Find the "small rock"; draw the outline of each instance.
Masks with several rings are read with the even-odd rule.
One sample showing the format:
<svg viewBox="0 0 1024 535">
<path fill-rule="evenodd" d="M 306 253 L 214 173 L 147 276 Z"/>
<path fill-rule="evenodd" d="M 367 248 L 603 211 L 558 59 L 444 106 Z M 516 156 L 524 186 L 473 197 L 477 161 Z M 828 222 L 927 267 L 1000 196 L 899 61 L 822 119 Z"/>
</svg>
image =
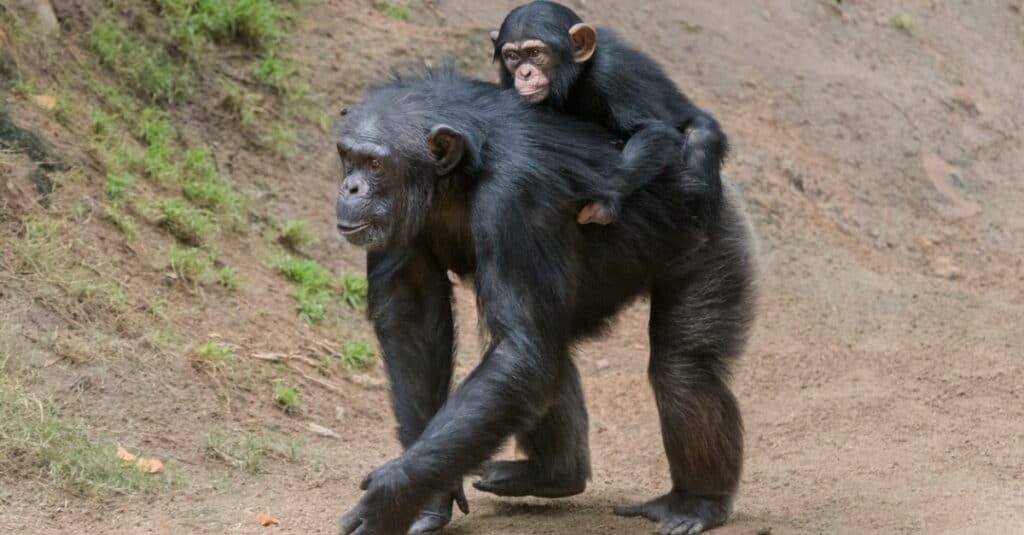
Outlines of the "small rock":
<svg viewBox="0 0 1024 535">
<path fill-rule="evenodd" d="M 599 370 L 604 370 L 610 367 L 610 362 L 606 359 L 601 359 L 596 362 L 596 368 Z"/>
<path fill-rule="evenodd" d="M 782 162 L 782 168 L 784 173 L 791 184 L 801 192 L 804 192 L 804 183 L 802 174 L 794 162 L 786 160 Z"/>
<path fill-rule="evenodd" d="M 933 275 L 950 280 L 960 279 L 962 273 L 959 267 L 954 264 L 952 259 L 948 257 L 938 257 L 932 263 Z"/>
<path fill-rule="evenodd" d="M 59 30 L 59 23 L 52 6 L 49 0 L 34 0 L 34 4 L 36 15 L 38 21 L 45 31 L 52 32 Z"/>
<path fill-rule="evenodd" d="M 315 423 L 309 421 L 308 426 L 308 430 L 313 433 L 322 436 L 337 439 L 341 438 L 337 433 L 330 429 Z"/>
<path fill-rule="evenodd" d="M 369 389 L 379 389 L 385 387 L 385 382 L 382 380 L 366 374 L 354 374 L 349 377 L 349 380 L 356 385 Z"/>
<path fill-rule="evenodd" d="M 340 405 L 335 407 L 335 418 L 338 422 L 345 420 L 346 411 L 345 407 Z"/>
<path fill-rule="evenodd" d="M 772 535 L 772 528 L 770 527 L 765 527 L 757 530 L 756 535 Z"/>
</svg>

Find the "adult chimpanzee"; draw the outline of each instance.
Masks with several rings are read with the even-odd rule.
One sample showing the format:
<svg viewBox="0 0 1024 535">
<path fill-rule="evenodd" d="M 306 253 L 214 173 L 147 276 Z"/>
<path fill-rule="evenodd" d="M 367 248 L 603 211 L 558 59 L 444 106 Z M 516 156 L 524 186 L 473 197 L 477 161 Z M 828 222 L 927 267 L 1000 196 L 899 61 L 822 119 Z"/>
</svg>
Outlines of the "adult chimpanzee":
<svg viewBox="0 0 1024 535">
<path fill-rule="evenodd" d="M 683 157 L 686 167 L 684 192 L 691 198 L 702 201 L 702 216 L 706 222 L 716 213 L 721 196 L 720 170 L 728 149 L 727 139 L 714 117 L 694 105 L 649 57 L 624 43 L 611 30 L 592 28 L 570 9 L 557 3 L 540 0 L 518 7 L 509 13 L 499 30 L 491 33 L 503 85 L 514 88 L 527 101 L 535 104 L 545 102 L 557 109 L 601 124 L 618 135 L 628 139 L 621 165 L 613 174 L 619 180 L 580 211 L 578 217 L 580 223 L 610 223 L 616 219 L 621 200 L 640 187 L 652 176 L 649 170 L 661 167 L 667 159 Z M 685 142 L 682 155 L 674 148 Z"/>
<path fill-rule="evenodd" d="M 363 482 L 364 497 L 341 521 L 341 534 L 404 534 L 424 509 L 417 531 L 445 524 L 428 513 L 450 514 L 452 498 L 461 494 L 462 476 L 487 461 L 505 439 L 515 434 L 529 459 L 501 463 L 485 476 L 494 491 L 558 497 L 582 491 L 589 476 L 586 414 L 579 377 L 570 355 L 574 342 L 599 332 L 622 307 L 638 296 L 650 296 L 650 379 L 654 389 L 672 481 L 670 492 L 654 500 L 618 511 L 656 520 L 662 534 L 696 533 L 726 521 L 738 485 L 742 461 L 742 424 L 736 401 L 727 384 L 730 366 L 742 350 L 752 317 L 753 273 L 750 232 L 737 193 L 729 186 L 712 223 L 704 225 L 685 198 L 680 165 L 669 163 L 624 202 L 617 225 L 577 225 L 571 209 L 603 182 L 620 158 L 614 135 L 599 126 L 523 104 L 516 95 L 494 85 L 443 72 L 389 83 L 349 110 L 337 139 L 344 175 L 337 199 L 337 226 L 349 242 L 368 248 L 369 310 L 384 356 L 403 454 L 373 471 Z M 450 395 L 453 352 L 452 290 L 447 271 L 473 278 L 480 316 L 490 336 L 482 362 Z"/>
</svg>

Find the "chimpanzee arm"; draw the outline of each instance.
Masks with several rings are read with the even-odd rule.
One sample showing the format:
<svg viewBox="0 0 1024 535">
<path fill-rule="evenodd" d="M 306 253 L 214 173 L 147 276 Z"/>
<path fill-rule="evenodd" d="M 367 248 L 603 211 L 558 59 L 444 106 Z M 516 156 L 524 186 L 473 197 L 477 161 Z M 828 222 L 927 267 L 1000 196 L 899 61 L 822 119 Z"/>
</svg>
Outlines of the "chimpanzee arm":
<svg viewBox="0 0 1024 535">
<path fill-rule="evenodd" d="M 453 364 L 453 323 L 451 303 L 451 286 L 446 271 L 425 255 L 409 251 L 385 253 L 369 253 L 367 261 L 369 314 L 382 349 L 384 362 L 390 382 L 392 407 L 398 423 L 398 435 L 403 448 L 411 446 L 446 399 L 449 391 Z"/>
<path fill-rule="evenodd" d="M 493 339 L 480 364 L 454 392 L 417 440 L 403 455 L 373 472 L 362 485 L 367 492 L 357 506 L 342 519 L 341 533 L 404 533 L 432 489 L 439 488 L 487 460 L 508 436 L 527 427 L 547 410 L 568 360 L 568 341 L 573 291 L 574 256 L 567 235 L 559 235 L 562 215 L 556 213 L 555 224 L 532 226 L 537 220 L 524 212 L 526 203 L 501 201 L 492 213 L 474 214 L 474 222 L 485 221 L 474 233 L 477 254 L 476 283 L 481 312 Z M 500 211 L 520 212 L 521 217 L 507 218 Z"/>
</svg>

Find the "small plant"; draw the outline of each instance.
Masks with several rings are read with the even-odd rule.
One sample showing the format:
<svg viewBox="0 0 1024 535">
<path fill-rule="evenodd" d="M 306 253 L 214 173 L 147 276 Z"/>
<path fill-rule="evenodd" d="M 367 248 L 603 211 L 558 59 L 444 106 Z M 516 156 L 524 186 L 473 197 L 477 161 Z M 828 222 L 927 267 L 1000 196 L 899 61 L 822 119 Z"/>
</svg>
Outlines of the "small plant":
<svg viewBox="0 0 1024 535">
<path fill-rule="evenodd" d="M 351 369 L 361 369 L 367 367 L 374 357 L 374 353 L 370 344 L 364 341 L 352 339 L 354 340 L 346 340 L 343 346 L 342 363 L 347 367 Z"/>
<path fill-rule="evenodd" d="M 260 472 L 268 458 L 279 458 L 290 461 L 294 461 L 300 458 L 303 445 L 302 440 L 288 439 L 275 433 L 266 432 L 262 433 L 250 432 L 230 434 L 218 431 L 207 433 L 207 452 L 210 456 L 222 459 L 232 465 L 254 473 Z"/>
<path fill-rule="evenodd" d="M 287 414 L 293 414 L 300 409 L 300 397 L 298 392 L 295 388 L 286 386 L 279 383 L 274 385 L 273 394 L 274 403 Z"/>
<path fill-rule="evenodd" d="M 894 27 L 901 31 L 910 34 L 912 27 L 912 19 L 907 13 L 903 13 L 898 15 L 893 18 L 893 23 Z"/>
<path fill-rule="evenodd" d="M 218 271 L 218 284 L 229 290 L 236 290 L 241 287 L 242 281 L 238 276 L 236 269 L 230 266 L 225 266 Z"/>
<path fill-rule="evenodd" d="M 285 223 L 278 239 L 283 246 L 294 251 L 297 251 L 313 243 L 315 239 L 307 221 L 303 220 L 290 220 Z"/>
<path fill-rule="evenodd" d="M 303 258 L 299 258 L 289 255 L 281 255 L 274 262 L 274 266 L 280 271 L 294 281 L 305 287 L 323 288 L 328 284 L 331 274 L 314 260 Z"/>
<path fill-rule="evenodd" d="M 368 289 L 368 285 L 366 279 L 357 275 L 345 274 L 341 280 L 341 298 L 344 303 L 351 308 L 356 309 L 361 309 L 365 304 Z"/>
<path fill-rule="evenodd" d="M 92 113 L 90 117 L 90 123 L 94 134 L 99 137 L 105 137 L 109 135 L 113 132 L 115 120 L 113 116 L 100 110 L 97 110 Z"/>
<path fill-rule="evenodd" d="M 320 287 L 311 287 L 301 286 L 293 292 L 293 296 L 296 300 L 296 307 L 302 319 L 309 324 L 317 323 L 326 318 L 326 307 L 330 299 L 329 293 L 324 289 Z"/>
<path fill-rule="evenodd" d="M 135 178 L 127 174 L 118 174 L 108 173 L 104 185 L 103 190 L 107 197 L 113 200 L 120 201 L 126 200 L 130 195 L 132 189 L 135 183 Z"/>
<path fill-rule="evenodd" d="M 241 125 L 246 126 L 250 125 L 254 122 L 260 98 L 260 96 L 256 94 L 246 92 L 241 88 L 234 84 L 229 84 L 225 90 L 225 95 L 223 103 L 225 108 L 233 114 Z"/>
<path fill-rule="evenodd" d="M 203 367 L 211 371 L 223 371 L 232 365 L 237 358 L 234 347 L 230 345 L 212 340 L 210 340 L 195 347 L 193 353 L 197 363 Z"/>
<path fill-rule="evenodd" d="M 150 107 L 146 107 L 142 112 L 139 127 L 139 135 L 145 142 L 151 145 L 166 145 L 172 142 L 177 134 L 175 129 L 171 123 L 168 116 L 164 111 Z"/>
<path fill-rule="evenodd" d="M 64 124 L 68 122 L 75 113 L 75 109 L 73 103 L 65 96 L 62 95 L 58 97 L 55 105 L 51 112 L 56 120 Z"/>
<path fill-rule="evenodd" d="M 389 17 L 404 20 L 408 20 L 411 14 L 410 9 L 408 5 L 400 4 L 385 3 L 382 9 L 383 13 Z"/>
<path fill-rule="evenodd" d="M 212 264 L 206 252 L 196 248 L 188 248 L 180 249 L 172 245 L 168 254 L 171 269 L 179 279 L 187 282 L 196 283 L 200 282 L 205 275 L 212 269 Z"/>
<path fill-rule="evenodd" d="M 274 124 L 265 140 L 272 153 L 280 159 L 287 160 L 294 156 L 296 151 L 296 135 L 294 131 L 283 126 Z"/>
<path fill-rule="evenodd" d="M 189 244 L 197 245 L 205 243 L 215 231 L 212 215 L 209 211 L 188 206 L 182 198 L 169 198 L 160 200 L 155 203 L 156 214 L 155 223 L 165 229 L 182 242 Z"/>
<path fill-rule="evenodd" d="M 283 58 L 275 53 L 271 53 L 264 56 L 256 65 L 253 71 L 253 75 L 258 82 L 273 88 L 284 89 L 287 85 L 290 78 L 296 74 L 298 68 L 294 61 Z"/>
<path fill-rule="evenodd" d="M 121 211 L 120 207 L 115 204 L 106 207 L 106 215 L 111 221 L 122 233 L 126 239 L 130 240 L 134 238 L 135 234 L 135 219 L 130 215 Z"/>
<path fill-rule="evenodd" d="M 191 80 L 187 72 L 176 65 L 161 46 L 157 44 L 146 44 L 127 35 L 119 25 L 109 20 L 98 22 L 91 32 L 92 45 L 103 63 L 107 66 L 138 94 L 152 102 L 171 102 L 190 93 Z"/>
<path fill-rule="evenodd" d="M 128 302 L 128 297 L 126 289 L 122 286 L 118 284 L 115 284 L 108 287 L 106 293 L 110 304 L 116 309 L 123 308 Z"/>
</svg>

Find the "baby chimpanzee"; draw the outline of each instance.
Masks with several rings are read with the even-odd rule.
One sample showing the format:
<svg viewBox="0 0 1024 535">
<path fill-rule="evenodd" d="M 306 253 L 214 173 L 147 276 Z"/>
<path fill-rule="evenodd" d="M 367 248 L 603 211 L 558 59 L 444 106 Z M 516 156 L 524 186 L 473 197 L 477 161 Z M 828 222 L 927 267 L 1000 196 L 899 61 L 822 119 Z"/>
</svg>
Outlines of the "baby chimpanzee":
<svg viewBox="0 0 1024 535">
<path fill-rule="evenodd" d="M 694 105 L 651 58 L 624 43 L 609 30 L 588 25 L 571 9 L 550 1 L 535 1 L 512 10 L 498 31 L 491 32 L 495 60 L 501 63 L 502 85 L 515 88 L 522 98 L 533 104 L 546 103 L 556 109 L 600 123 L 626 140 L 613 189 L 582 208 L 577 217 L 580 223 L 609 224 L 617 219 L 621 200 L 640 188 L 671 160 L 681 158 L 686 170 L 686 191 L 703 228 L 712 223 L 721 199 L 720 169 L 728 149 L 727 139 L 714 117 Z"/>
</svg>

